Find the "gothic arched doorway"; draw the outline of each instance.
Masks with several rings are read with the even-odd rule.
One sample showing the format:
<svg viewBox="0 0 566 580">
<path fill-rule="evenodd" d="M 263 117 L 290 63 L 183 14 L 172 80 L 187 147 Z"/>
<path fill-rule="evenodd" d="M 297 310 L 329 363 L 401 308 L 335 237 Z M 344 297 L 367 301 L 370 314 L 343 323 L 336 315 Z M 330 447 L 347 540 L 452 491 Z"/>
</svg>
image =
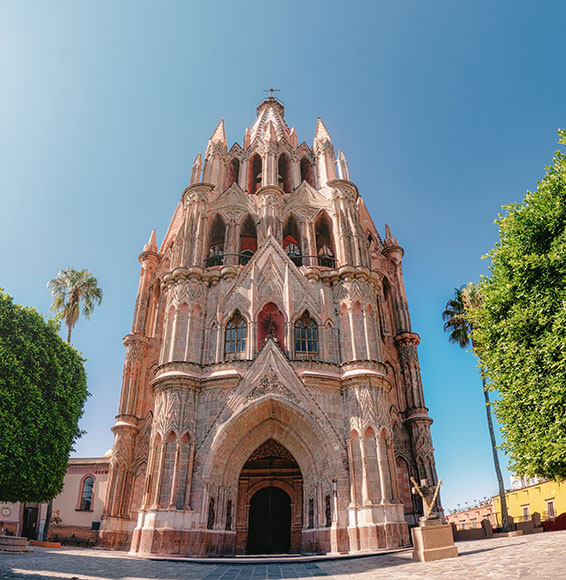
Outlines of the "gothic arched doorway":
<svg viewBox="0 0 566 580">
<path fill-rule="evenodd" d="M 246 462 L 239 477 L 238 494 L 238 513 L 242 515 L 237 520 L 237 552 L 250 554 L 267 553 L 297 553 L 301 551 L 303 499 L 303 482 L 300 468 L 291 453 L 282 445 L 273 439 L 268 439 L 253 452 Z"/>
<path fill-rule="evenodd" d="M 250 503 L 248 533 L 247 554 L 255 554 L 288 553 L 290 548 L 291 530 L 291 500 L 288 494 L 280 488 L 270 486 L 257 491 L 251 499 Z"/>
</svg>

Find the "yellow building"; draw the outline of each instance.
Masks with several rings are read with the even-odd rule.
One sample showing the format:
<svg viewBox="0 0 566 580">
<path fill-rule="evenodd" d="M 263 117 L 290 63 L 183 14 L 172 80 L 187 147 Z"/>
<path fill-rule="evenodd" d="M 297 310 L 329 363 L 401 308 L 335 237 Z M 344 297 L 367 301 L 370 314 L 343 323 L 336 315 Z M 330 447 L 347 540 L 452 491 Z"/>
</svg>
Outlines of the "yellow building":
<svg viewBox="0 0 566 580">
<path fill-rule="evenodd" d="M 556 517 L 561 514 L 566 512 L 566 481 L 546 481 L 518 489 L 514 489 L 506 492 L 506 497 L 508 512 L 515 522 L 530 520 L 535 513 L 540 514 L 540 520 L 542 521 Z M 493 501 L 494 508 L 498 524 L 501 525 L 501 506 L 499 496 L 494 496 Z"/>
</svg>

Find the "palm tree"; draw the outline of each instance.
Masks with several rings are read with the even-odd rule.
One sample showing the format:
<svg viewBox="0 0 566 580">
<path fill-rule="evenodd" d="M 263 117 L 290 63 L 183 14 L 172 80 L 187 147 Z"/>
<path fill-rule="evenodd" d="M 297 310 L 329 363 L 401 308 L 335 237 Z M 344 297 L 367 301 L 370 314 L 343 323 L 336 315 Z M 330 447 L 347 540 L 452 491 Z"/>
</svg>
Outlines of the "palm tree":
<svg viewBox="0 0 566 580">
<path fill-rule="evenodd" d="M 72 330 L 78 320 L 80 311 L 80 302 L 83 302 L 82 314 L 88 319 L 92 313 L 96 304 L 100 304 L 102 299 L 102 292 L 95 277 L 87 270 L 77 271 L 71 267 L 67 267 L 59 272 L 57 277 L 48 282 L 47 286 L 51 293 L 53 300 L 51 307 L 52 311 L 61 313 L 68 330 L 66 341 L 70 344 Z M 53 500 L 50 500 L 47 507 L 46 516 L 43 532 L 43 540 L 47 542 L 51 519 Z"/>
<path fill-rule="evenodd" d="M 477 285 L 470 283 L 454 290 L 454 297 L 447 302 L 446 308 L 442 314 L 444 322 L 444 330 L 450 333 L 449 342 L 456 344 L 464 349 L 470 346 L 475 354 L 475 347 L 473 339 L 473 329 L 466 312 L 481 305 L 481 297 Z M 509 531 L 508 514 L 505 495 L 505 490 L 499 461 L 491 412 L 491 405 L 483 365 L 480 370 L 485 401 L 486 414 L 491 441 L 494 465 L 497 479 L 502 513 L 502 531 Z"/>
<path fill-rule="evenodd" d="M 87 270 L 76 270 L 71 267 L 67 267 L 59 272 L 57 277 L 48 282 L 47 286 L 51 293 L 53 300 L 51 307 L 52 311 L 61 313 L 68 330 L 67 343 L 71 342 L 71 332 L 79 317 L 81 300 L 83 302 L 82 313 L 88 320 L 94 309 L 95 305 L 100 304 L 102 299 L 102 291 L 98 286 L 96 278 Z"/>
</svg>

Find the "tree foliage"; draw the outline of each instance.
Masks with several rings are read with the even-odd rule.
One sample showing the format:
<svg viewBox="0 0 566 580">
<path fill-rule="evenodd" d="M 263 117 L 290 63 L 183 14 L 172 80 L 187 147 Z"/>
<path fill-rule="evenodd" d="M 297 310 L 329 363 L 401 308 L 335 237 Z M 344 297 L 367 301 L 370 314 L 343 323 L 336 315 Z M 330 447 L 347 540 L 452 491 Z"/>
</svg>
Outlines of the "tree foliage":
<svg viewBox="0 0 566 580">
<path fill-rule="evenodd" d="M 488 255 L 491 259 L 490 274 L 481 281 L 480 290 L 483 300 L 481 306 L 471 310 L 470 314 L 474 327 L 474 341 L 492 388 L 500 394 L 494 410 L 503 426 L 504 448 L 509 454 L 513 469 L 520 475 L 566 478 L 566 155 L 558 150 L 536 191 L 526 193 L 523 202 L 506 206 L 496 222 L 499 226 L 500 240 Z M 560 131 L 560 144 L 566 145 L 566 132 Z"/>
<path fill-rule="evenodd" d="M 43 317 L 33 309 L 15 305 L 9 295 L 0 293 L 0 501 L 47 502 L 61 491 L 70 451 L 74 442 L 80 435 L 78 425 L 88 393 L 83 361 L 75 349 L 60 338 L 57 323 L 44 321 Z"/>
<path fill-rule="evenodd" d="M 60 271 L 57 276 L 49 282 L 47 286 L 51 293 L 53 300 L 51 307 L 52 311 L 61 313 L 68 330 L 67 340 L 70 344 L 71 333 L 79 317 L 81 301 L 83 304 L 82 313 L 88 319 L 92 313 L 96 304 L 100 304 L 102 300 L 102 292 L 95 277 L 87 270 L 76 270 L 70 266 Z"/>
</svg>

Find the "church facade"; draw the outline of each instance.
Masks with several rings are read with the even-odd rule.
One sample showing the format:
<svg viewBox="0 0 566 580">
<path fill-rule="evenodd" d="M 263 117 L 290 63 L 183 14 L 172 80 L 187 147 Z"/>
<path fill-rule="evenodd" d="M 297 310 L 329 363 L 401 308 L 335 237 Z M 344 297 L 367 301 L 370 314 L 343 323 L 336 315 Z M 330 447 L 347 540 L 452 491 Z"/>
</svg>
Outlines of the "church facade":
<svg viewBox="0 0 566 580">
<path fill-rule="evenodd" d="M 222 120 L 216 128 L 203 155 L 195 159 L 190 178 L 159 250 L 153 232 L 139 257 L 142 266 L 132 330 L 124 339 L 126 349 L 121 398 L 113 431 L 115 436 L 99 544 L 140 554 L 345 553 L 408 545 L 408 526 L 416 523 L 422 509 L 411 494 L 410 476 L 437 481 L 428 412 L 424 402 L 417 351 L 419 336 L 412 331 L 402 275 L 403 251 L 387 226 L 382 240 L 349 173 L 345 154 L 336 155 L 327 129 L 319 117 L 312 148 L 299 140 L 285 120 L 283 103 L 271 96 L 259 104 L 255 121 L 242 142 L 228 149 Z"/>
</svg>

